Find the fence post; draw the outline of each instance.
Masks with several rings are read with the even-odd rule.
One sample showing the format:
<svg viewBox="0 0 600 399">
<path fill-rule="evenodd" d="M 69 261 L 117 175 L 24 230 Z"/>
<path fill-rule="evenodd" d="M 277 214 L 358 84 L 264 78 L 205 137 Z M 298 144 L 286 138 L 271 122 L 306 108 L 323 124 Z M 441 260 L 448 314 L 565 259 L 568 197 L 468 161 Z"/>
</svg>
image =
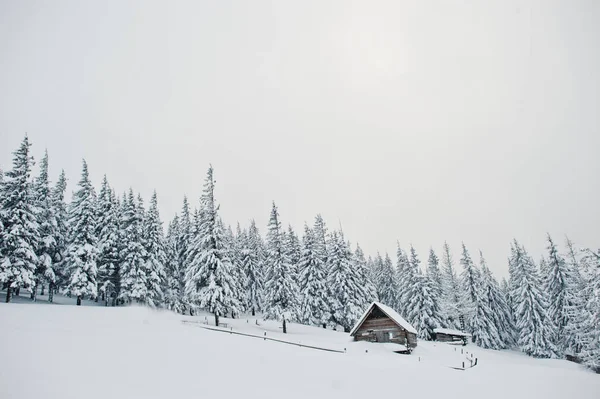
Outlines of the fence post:
<svg viewBox="0 0 600 399">
<path fill-rule="evenodd" d="M 462 363 L 462 367 L 464 370 L 465 367 L 464 360 Z"/>
<path fill-rule="evenodd" d="M 475 358 L 475 362 L 474 364 L 476 367 L 477 363 L 477 358 Z"/>
<path fill-rule="evenodd" d="M 266 340 L 266 330 L 264 333 L 264 340 Z"/>
</svg>

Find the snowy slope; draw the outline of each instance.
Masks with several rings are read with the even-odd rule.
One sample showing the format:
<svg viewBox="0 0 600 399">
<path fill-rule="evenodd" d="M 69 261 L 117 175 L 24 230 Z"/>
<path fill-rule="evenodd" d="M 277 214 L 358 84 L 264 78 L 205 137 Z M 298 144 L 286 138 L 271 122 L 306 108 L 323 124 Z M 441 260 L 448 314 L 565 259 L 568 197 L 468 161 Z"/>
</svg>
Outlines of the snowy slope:
<svg viewBox="0 0 600 399">
<path fill-rule="evenodd" d="M 516 353 L 487 351 L 468 346 L 464 349 L 474 351 L 479 360 L 477 367 L 464 371 L 453 370 L 449 366 L 462 361 L 461 347 L 422 342 L 411 356 L 392 353 L 395 346 L 351 342 L 347 334 L 323 329 L 290 324 L 289 334 L 282 334 L 277 323 L 260 321 L 258 327 L 253 319 L 223 320 L 235 331 L 268 336 L 333 348 L 347 348 L 347 353 L 331 353 L 226 333 L 210 331 L 182 321 L 203 322 L 205 316 L 187 317 L 135 307 L 119 308 L 0 304 L 0 350 L 4 362 L 0 369 L 0 397 L 5 398 L 165 398 L 235 398 L 362 398 L 374 395 L 413 396 L 417 398 L 457 397 L 464 398 L 599 398 L 600 377 L 574 364 L 558 360 L 536 360 Z"/>
</svg>

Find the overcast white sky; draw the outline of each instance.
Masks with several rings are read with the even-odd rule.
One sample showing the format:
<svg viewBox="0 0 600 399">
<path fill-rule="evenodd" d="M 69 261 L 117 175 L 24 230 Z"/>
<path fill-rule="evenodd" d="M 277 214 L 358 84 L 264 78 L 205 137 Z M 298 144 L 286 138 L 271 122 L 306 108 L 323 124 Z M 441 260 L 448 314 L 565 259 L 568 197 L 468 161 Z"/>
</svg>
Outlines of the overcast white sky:
<svg viewBox="0 0 600 399">
<path fill-rule="evenodd" d="M 118 192 L 131 186 L 147 199 L 156 188 L 165 225 L 180 208 L 184 193 L 196 205 L 209 162 L 215 167 L 218 198 L 226 223 L 256 219 L 264 234 L 272 200 L 278 204 L 283 222 L 300 228 L 321 212 L 331 228 L 342 224 L 347 236 L 370 253 L 389 251 L 394 260 L 397 239 L 405 249 L 412 242 L 425 263 L 430 245 L 439 251 L 445 239 L 452 245 L 457 260 L 462 239 L 475 257 L 480 248 L 495 272 L 506 276 L 510 240 L 516 236 L 539 260 L 548 231 L 562 244 L 565 233 L 581 246 L 600 246 L 600 199 L 600 2 L 596 1 L 244 1 L 0 1 L 0 168 L 9 169 L 13 151 L 28 131 L 37 160 L 47 147 L 53 179 L 63 167 L 70 178 L 69 193 L 76 185 L 84 156 L 97 187 L 104 172 Z"/>
</svg>

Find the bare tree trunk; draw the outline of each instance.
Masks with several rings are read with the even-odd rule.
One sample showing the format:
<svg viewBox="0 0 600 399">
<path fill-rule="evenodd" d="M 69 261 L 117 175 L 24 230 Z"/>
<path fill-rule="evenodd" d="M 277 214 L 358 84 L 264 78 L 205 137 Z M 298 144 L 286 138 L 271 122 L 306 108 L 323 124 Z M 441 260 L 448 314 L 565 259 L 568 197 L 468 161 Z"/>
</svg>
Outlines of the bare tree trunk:
<svg viewBox="0 0 600 399">
<path fill-rule="evenodd" d="M 54 283 L 50 282 L 49 284 L 48 291 L 48 302 L 52 303 L 53 302 L 54 290 Z"/>
<path fill-rule="evenodd" d="M 44 295 L 45 291 L 45 286 L 42 282 L 41 286 L 41 290 L 40 295 Z"/>
<path fill-rule="evenodd" d="M 218 313 L 215 313 L 215 326 L 217 326 L 218 328 L 219 324 L 219 317 Z"/>
<path fill-rule="evenodd" d="M 327 328 L 327 324 L 325 323 L 323 323 L 322 326 L 325 330 Z"/>
<path fill-rule="evenodd" d="M 255 309 L 253 306 L 252 311 L 252 316 L 255 316 Z"/>
<path fill-rule="evenodd" d="M 30 299 L 34 301 L 36 300 L 37 288 L 37 280 L 38 279 L 34 278 L 34 286 L 32 290 L 30 295 Z"/>
<path fill-rule="evenodd" d="M 6 294 L 6 298 L 5 302 L 8 303 L 9 303 L 11 298 L 12 289 L 10 285 L 9 283 Z"/>
<path fill-rule="evenodd" d="M 17 287 L 15 290 L 15 296 L 19 296 L 20 294 L 20 287 Z"/>
<path fill-rule="evenodd" d="M 287 333 L 287 328 L 286 321 L 287 320 L 283 319 L 283 333 Z"/>
<path fill-rule="evenodd" d="M 80 306 L 81 304 L 81 295 L 77 296 L 77 306 Z"/>
</svg>

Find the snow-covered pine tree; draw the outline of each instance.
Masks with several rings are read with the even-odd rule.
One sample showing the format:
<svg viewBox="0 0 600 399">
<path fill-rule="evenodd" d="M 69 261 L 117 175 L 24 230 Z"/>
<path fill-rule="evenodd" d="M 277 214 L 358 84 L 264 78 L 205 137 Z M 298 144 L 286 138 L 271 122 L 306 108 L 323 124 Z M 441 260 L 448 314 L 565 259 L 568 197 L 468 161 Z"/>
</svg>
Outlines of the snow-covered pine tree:
<svg viewBox="0 0 600 399">
<path fill-rule="evenodd" d="M 183 301 L 183 292 L 181 292 L 181 278 L 179 270 L 179 262 L 177 245 L 179 236 L 179 218 L 176 214 L 173 220 L 169 224 L 165 246 L 167 259 L 166 270 L 166 278 L 165 299 L 168 308 L 177 313 L 185 313 L 185 305 Z"/>
<path fill-rule="evenodd" d="M 186 282 L 185 277 L 187 273 L 188 263 L 188 259 L 196 256 L 193 254 L 189 254 L 190 249 L 194 241 L 192 226 L 192 222 L 190 216 L 190 210 L 187 196 L 184 196 L 181 214 L 179 218 L 178 231 L 179 235 L 177 239 L 178 262 L 180 290 L 179 291 L 182 296 L 181 300 L 185 305 L 185 288 Z"/>
<path fill-rule="evenodd" d="M 299 263 L 299 278 L 300 302 L 299 318 L 302 323 L 310 325 L 322 325 L 325 329 L 330 316 L 329 312 L 328 293 L 326 282 L 327 275 L 326 267 L 320 255 L 316 250 L 317 246 L 316 240 L 311 229 L 306 224 L 303 240 L 302 254 Z"/>
<path fill-rule="evenodd" d="M 54 268 L 54 257 L 57 251 L 56 233 L 57 223 L 54 212 L 48 174 L 48 153 L 46 151 L 40 163 L 40 171 L 34 185 L 34 193 L 37 212 L 37 221 L 39 226 L 38 230 L 40 238 L 39 244 L 37 248 L 37 254 L 39 261 L 35 274 L 36 286 L 32 291 L 32 299 L 35 299 L 38 286 L 40 286 L 43 294 L 45 283 L 53 284 L 56 280 L 56 276 Z"/>
<path fill-rule="evenodd" d="M 404 253 L 398 261 L 404 263 L 404 266 L 399 266 L 399 270 L 402 270 L 402 274 L 399 279 L 399 284 L 404 287 L 401 291 L 400 302 L 402 305 L 402 310 L 401 314 L 405 316 L 409 322 L 417 324 L 419 313 L 421 309 L 417 306 L 418 302 L 414 302 L 412 297 L 417 293 L 418 294 L 422 293 L 424 281 L 419 278 L 420 264 L 416 251 L 411 244 L 410 251 L 410 259 L 403 260 Z"/>
<path fill-rule="evenodd" d="M 547 305 L 535 264 L 524 248 L 515 239 L 511 245 L 511 255 L 509 259 L 510 287 L 512 300 L 515 307 L 514 312 L 516 321 L 517 343 L 521 351 L 531 356 L 545 358 L 556 356 L 556 349 L 552 341 L 553 330 L 549 326 L 551 322 L 546 313 Z"/>
<path fill-rule="evenodd" d="M 369 267 L 363 251 L 361 247 L 357 243 L 356 248 L 354 255 L 354 263 L 356 268 L 359 275 L 359 278 L 363 285 L 364 296 L 361 300 L 363 308 L 366 308 L 372 302 L 377 300 L 377 295 L 376 291 L 375 286 L 371 278 L 370 268 Z"/>
<path fill-rule="evenodd" d="M 444 242 L 442 254 L 442 265 L 443 287 L 444 294 L 442 304 L 442 313 L 447 317 L 446 324 L 449 328 L 458 328 L 463 329 L 465 328 L 464 323 L 461 323 L 460 294 L 460 284 L 454 268 L 454 263 L 450 248 L 446 241 Z"/>
<path fill-rule="evenodd" d="M 580 252 L 574 245 L 572 241 L 566 238 L 566 252 L 564 256 L 565 261 L 572 273 L 573 290 L 576 294 L 566 306 L 566 312 L 569 318 L 570 322 L 565 328 L 564 336 L 565 340 L 564 345 L 565 353 L 570 355 L 581 356 L 581 352 L 585 344 L 586 334 L 585 327 L 590 317 L 586 308 L 586 306 L 590 301 L 592 293 L 591 290 L 591 280 L 592 274 L 588 261 L 590 256 L 582 258 Z"/>
<path fill-rule="evenodd" d="M 464 243 L 462 243 L 462 253 L 460 263 L 463 269 L 459 279 L 461 294 L 459 297 L 463 316 L 465 319 L 465 324 L 468 330 L 472 332 L 471 322 L 476 312 L 476 308 L 478 305 L 480 286 L 479 288 L 480 279 L 479 272 L 474 264 Z M 482 327 L 481 314 L 479 317 L 479 326 Z M 483 311 L 487 311 L 485 308 Z"/>
<path fill-rule="evenodd" d="M 315 249 L 317 253 L 321 257 L 324 264 L 327 265 L 328 248 L 327 245 L 327 228 L 325 223 L 321 215 L 317 213 L 312 231 L 315 241 Z"/>
<path fill-rule="evenodd" d="M 377 289 L 380 302 L 393 308 L 397 308 L 398 282 L 396 271 L 389 255 L 386 253 L 384 258 L 382 259 L 379 253 L 376 262 L 379 262 L 378 284 Z"/>
<path fill-rule="evenodd" d="M 285 250 L 282 238 L 281 224 L 279 220 L 279 214 L 274 201 L 269 222 L 266 247 L 267 255 L 266 261 L 267 275 L 265 287 L 265 318 L 279 320 L 283 322 L 283 329 L 285 334 L 287 331 L 287 321 L 297 318 L 298 310 L 298 289 L 294 280 L 292 267 L 288 255 Z"/>
<path fill-rule="evenodd" d="M 69 207 L 69 242 L 66 260 L 69 270 L 69 283 L 66 291 L 77 298 L 77 306 L 81 305 L 81 300 L 86 296 L 94 299 L 97 294 L 97 259 L 98 255 L 97 238 L 95 234 L 96 226 L 95 198 L 94 189 L 89 178 L 87 163 L 83 159 L 83 168 L 77 191 L 73 194 L 73 198 Z"/>
<path fill-rule="evenodd" d="M 146 265 L 147 253 L 144 245 L 143 230 L 143 215 L 141 211 L 139 201 L 134 196 L 133 190 L 130 187 L 124 206 L 122 217 L 123 248 L 121 254 L 121 287 L 120 298 L 125 302 L 130 303 L 134 301 L 140 304 L 147 303 L 148 297 L 148 274 Z"/>
<path fill-rule="evenodd" d="M 166 276 L 165 267 L 167 260 L 165 248 L 164 233 L 158 207 L 157 193 L 154 190 L 150 204 L 144 223 L 143 231 L 145 236 L 145 248 L 147 255 L 146 267 L 147 271 L 147 289 L 148 295 L 145 303 L 152 307 L 160 307 L 164 305 L 165 299 L 164 289 Z"/>
<path fill-rule="evenodd" d="M 416 251 L 411 244 L 411 254 L 410 263 L 405 268 L 404 272 L 407 277 L 406 281 L 411 281 L 405 292 L 406 314 L 407 318 L 413 325 L 417 329 L 419 338 L 430 340 L 432 339 L 434 329 L 442 326 L 442 316 L 439 301 L 436 297 L 433 280 L 427 275 L 423 275 L 420 269 L 420 263 Z"/>
<path fill-rule="evenodd" d="M 491 318 L 500 339 L 497 346 L 498 349 L 504 349 L 515 345 L 514 330 L 514 325 L 511 310 L 506 298 L 505 290 L 502 289 L 488 267 L 480 250 L 481 283 L 482 295 L 483 300 L 487 303 L 488 307 L 491 311 Z M 504 285 L 508 286 L 506 280 L 503 280 Z"/>
<path fill-rule="evenodd" d="M 245 299 L 246 307 L 251 313 L 254 317 L 256 312 L 261 310 L 262 298 L 264 287 L 264 247 L 258 229 L 254 220 L 252 220 L 242 249 L 242 267 L 245 277 Z"/>
<path fill-rule="evenodd" d="M 67 253 L 68 243 L 68 217 L 67 206 L 65 202 L 65 195 L 67 184 L 66 176 L 64 170 L 62 170 L 58 180 L 52 191 L 51 196 L 52 206 L 56 227 L 54 231 L 55 251 L 53 255 L 53 264 L 55 280 L 49 282 L 49 290 L 48 301 L 53 302 L 54 295 L 58 288 L 68 285 L 68 275 L 67 266 L 65 261 Z"/>
<path fill-rule="evenodd" d="M 98 276 L 97 280 L 100 294 L 107 307 L 110 301 L 113 307 L 116 305 L 116 299 L 119 293 L 120 281 L 119 269 L 120 265 L 120 257 L 119 216 L 116 197 L 114 192 L 111 188 L 105 175 L 103 179 L 100 191 L 97 197 L 96 214 L 97 214 L 96 235 L 98 239 Z"/>
<path fill-rule="evenodd" d="M 292 267 L 293 277 L 298 285 L 298 275 L 299 271 L 298 269 L 300 260 L 302 253 L 302 248 L 301 243 L 297 235 L 290 224 L 289 224 L 287 233 L 285 236 L 285 240 L 284 244 L 290 260 Z"/>
<path fill-rule="evenodd" d="M 352 260 L 353 256 L 346 242 L 342 233 L 334 231 L 331 237 L 328 261 L 329 263 L 328 267 L 329 273 L 327 277 L 327 285 L 330 292 L 330 311 L 331 321 L 336 325 L 341 325 L 345 332 L 349 332 L 352 327 L 364 310 L 361 298 L 365 295 L 361 283 L 359 274 L 353 264 Z"/>
<path fill-rule="evenodd" d="M 223 238 L 223 248 L 227 251 L 227 255 L 231 262 L 230 274 L 232 283 L 231 288 L 234 298 L 238 305 L 237 309 L 232 309 L 231 316 L 233 318 L 237 317 L 242 311 L 245 311 L 245 294 L 244 290 L 245 284 L 245 278 L 241 261 L 241 249 L 236 235 L 235 237 L 230 224 L 226 230 L 222 221 L 219 217 L 219 222 L 224 233 Z M 238 223 L 239 234 L 241 234 L 241 229 Z"/>
<path fill-rule="evenodd" d="M 406 302 L 406 296 L 412 283 L 411 279 L 413 276 L 410 269 L 410 261 L 408 255 L 400 246 L 399 241 L 397 244 L 397 266 L 395 270 L 395 279 L 396 283 L 395 288 L 395 302 L 390 305 L 394 308 L 401 314 L 405 315 L 408 311 L 408 302 Z"/>
<path fill-rule="evenodd" d="M 583 338 L 581 357 L 585 365 L 596 371 L 600 371 L 600 250 L 594 251 L 590 249 L 586 249 L 584 258 L 581 262 L 586 262 L 590 267 L 590 277 L 589 284 L 587 288 L 588 293 L 586 295 L 589 299 L 585 306 L 585 320 L 581 327 Z"/>
<path fill-rule="evenodd" d="M 205 309 L 215 315 L 215 325 L 219 326 L 219 317 L 231 312 L 238 313 L 239 305 L 235 296 L 234 288 L 235 282 L 232 277 L 231 270 L 233 266 L 227 250 L 224 246 L 224 234 L 218 212 L 219 208 L 216 204 L 214 196 L 215 181 L 213 177 L 213 169 L 211 165 L 208 170 L 200 202 L 201 207 L 200 211 L 201 219 L 199 239 L 195 240 L 191 249 L 194 256 L 190 259 L 185 278 L 185 296 L 190 304 Z"/>
<path fill-rule="evenodd" d="M 442 306 L 443 296 L 443 277 L 441 271 L 439 267 L 439 259 L 432 248 L 430 248 L 427 267 L 427 275 L 431 283 L 431 289 L 432 295 L 434 299 L 438 304 L 440 308 L 440 323 L 443 327 L 446 318 L 443 312 Z"/>
<path fill-rule="evenodd" d="M 494 311 L 489 300 L 489 287 L 485 285 L 480 272 L 476 268 L 471 259 L 463 243 L 463 254 L 461 260 L 463 271 L 461 275 L 461 282 L 464 292 L 466 308 L 471 308 L 472 313 L 465 312 L 468 316 L 470 330 L 472 334 L 472 339 L 479 347 L 490 349 L 499 349 L 503 347 L 503 343 L 494 318 Z M 482 267 L 486 264 L 482 255 L 481 259 Z"/>
<path fill-rule="evenodd" d="M 570 267 L 570 264 L 560 255 L 556 246 L 550 235 L 548 233 L 547 238 L 548 261 L 547 274 L 543 275 L 546 294 L 549 301 L 548 314 L 555 331 L 554 341 L 561 355 L 569 346 L 569 340 L 567 332 L 573 322 L 569 313 L 568 309 L 575 306 L 580 287 L 578 287 L 574 272 Z"/>
<path fill-rule="evenodd" d="M 2 196 L 0 200 L 0 216 L 3 226 L 0 254 L 0 282 L 7 288 L 6 297 L 6 303 L 10 302 L 13 291 L 22 288 L 30 290 L 34 288 L 34 272 L 39 262 L 36 252 L 40 241 L 36 216 L 37 212 L 30 176 L 34 158 L 30 154 L 31 145 L 26 135 L 20 146 L 13 154 L 13 168 L 5 174 L 2 184 Z"/>
</svg>

